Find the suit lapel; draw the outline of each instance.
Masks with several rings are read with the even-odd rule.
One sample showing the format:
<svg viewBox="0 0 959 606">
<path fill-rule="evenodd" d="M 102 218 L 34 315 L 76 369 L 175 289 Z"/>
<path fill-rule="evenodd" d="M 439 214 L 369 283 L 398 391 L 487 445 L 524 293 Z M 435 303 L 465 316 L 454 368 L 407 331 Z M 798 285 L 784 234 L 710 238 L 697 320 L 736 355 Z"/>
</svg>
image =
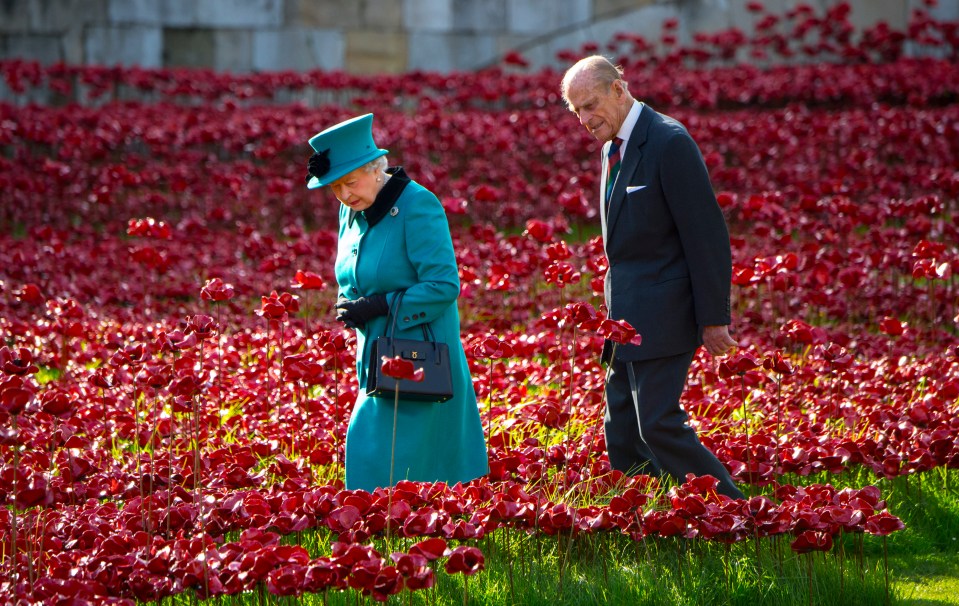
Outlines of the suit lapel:
<svg viewBox="0 0 959 606">
<path fill-rule="evenodd" d="M 607 235 L 607 239 L 611 234 L 625 199 L 625 192 L 631 176 L 636 170 L 642 159 L 644 146 L 646 142 L 648 129 L 653 117 L 653 110 L 645 105 L 629 139 L 624 145 L 626 150 L 609 199 L 605 203 L 609 207 L 608 216 L 604 225 L 604 231 Z"/>
<path fill-rule="evenodd" d="M 609 168 L 608 163 L 608 152 L 611 142 L 606 142 L 603 146 L 601 152 L 601 176 L 599 184 L 601 204 L 600 211 L 602 232 L 605 237 L 607 231 L 608 202 L 606 199 L 606 189 L 605 185 Z"/>
</svg>

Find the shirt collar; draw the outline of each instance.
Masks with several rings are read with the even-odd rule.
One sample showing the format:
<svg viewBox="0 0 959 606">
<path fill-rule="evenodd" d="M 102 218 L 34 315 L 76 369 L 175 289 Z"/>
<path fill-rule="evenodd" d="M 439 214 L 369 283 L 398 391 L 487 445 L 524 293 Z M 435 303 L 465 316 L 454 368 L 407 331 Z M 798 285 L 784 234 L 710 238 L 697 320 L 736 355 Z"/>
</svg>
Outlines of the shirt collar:
<svg viewBox="0 0 959 606">
<path fill-rule="evenodd" d="M 617 134 L 617 136 L 624 141 L 628 141 L 642 111 L 644 104 L 636 100 L 634 100 L 629 112 Z M 626 152 L 625 147 L 620 152 L 621 156 Z"/>
<path fill-rule="evenodd" d="M 358 212 L 351 209 L 348 222 L 351 227 L 353 222 L 358 214 L 362 214 L 370 227 L 379 222 L 390 210 L 405 188 L 411 181 L 402 167 L 391 167 L 386 170 L 390 177 L 378 193 L 372 205 L 365 210 Z"/>
</svg>

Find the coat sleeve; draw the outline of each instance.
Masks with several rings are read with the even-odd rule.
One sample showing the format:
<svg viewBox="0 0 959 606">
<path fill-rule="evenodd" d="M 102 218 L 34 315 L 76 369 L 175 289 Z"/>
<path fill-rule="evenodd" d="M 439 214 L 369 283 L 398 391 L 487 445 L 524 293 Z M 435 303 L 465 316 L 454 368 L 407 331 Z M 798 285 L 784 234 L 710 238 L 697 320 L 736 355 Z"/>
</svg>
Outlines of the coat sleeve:
<svg viewBox="0 0 959 606">
<path fill-rule="evenodd" d="M 423 190 L 405 207 L 405 246 L 408 257 L 416 272 L 417 281 L 406 290 L 399 313 L 399 321 L 406 326 L 413 326 L 434 320 L 456 301 L 460 292 L 460 284 L 455 256 L 448 221 L 442 205 L 436 196 L 427 190 Z"/>
<path fill-rule="evenodd" d="M 337 257 L 334 263 L 334 273 L 336 273 L 337 264 L 339 263 L 340 246 L 344 239 L 344 235 L 346 231 L 348 223 L 349 210 L 344 204 L 339 204 L 338 217 Z M 348 285 L 341 283 L 337 279 L 337 290 L 336 301 L 341 297 L 350 298 L 348 291 Z"/>
<path fill-rule="evenodd" d="M 692 138 L 686 132 L 677 132 L 667 141 L 660 170 L 660 177 L 666 201 L 675 222 L 690 274 L 696 320 L 700 328 L 710 325 L 726 325 L 730 323 L 731 255 L 728 228 L 715 196 L 702 155 Z"/>
</svg>

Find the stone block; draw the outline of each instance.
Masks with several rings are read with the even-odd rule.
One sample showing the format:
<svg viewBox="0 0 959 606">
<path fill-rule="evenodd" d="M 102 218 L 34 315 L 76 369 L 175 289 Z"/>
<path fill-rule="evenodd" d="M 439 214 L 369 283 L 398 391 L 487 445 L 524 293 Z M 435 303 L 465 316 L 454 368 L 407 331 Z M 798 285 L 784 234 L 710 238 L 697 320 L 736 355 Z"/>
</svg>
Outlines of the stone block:
<svg viewBox="0 0 959 606">
<path fill-rule="evenodd" d="M 48 65 L 64 60 L 60 37 L 53 34 L 10 34 L 2 36 L 2 44 L 0 44 L 0 54 L 4 58 L 20 58 L 27 59 Z"/>
<path fill-rule="evenodd" d="M 199 5 L 197 0 L 160 0 L 161 14 L 161 20 L 163 25 L 168 27 L 183 28 L 194 28 L 199 26 L 198 7 Z"/>
<path fill-rule="evenodd" d="M 282 27 L 284 14 L 282 0 L 220 0 L 214 1 L 209 0 L 196 2 L 196 25 L 208 27 L 264 29 Z"/>
<path fill-rule="evenodd" d="M 447 34 L 426 32 L 411 35 L 409 42 L 409 70 L 448 72 L 462 70 L 470 70 L 486 65 L 495 60 L 497 55 L 496 37 L 491 35 L 467 34 Z"/>
<path fill-rule="evenodd" d="M 411 32 L 427 31 L 434 32 L 449 32 L 453 26 L 453 0 L 406 0 L 403 6 L 403 25 Z"/>
<path fill-rule="evenodd" d="M 31 14 L 35 12 L 33 4 L 30 0 L 10 0 L 8 1 L 0 2 L 0 34 L 15 33 L 26 33 L 30 31 L 32 21 Z"/>
<path fill-rule="evenodd" d="M 69 64 L 78 65 L 83 63 L 85 59 L 85 51 L 84 47 L 85 41 L 85 30 L 81 27 L 75 27 L 66 31 L 61 37 L 61 46 L 63 57 L 63 61 Z"/>
<path fill-rule="evenodd" d="M 850 4 L 852 9 L 849 21 L 858 32 L 872 27 L 880 22 L 884 22 L 892 28 L 898 30 L 906 30 L 908 18 L 908 10 L 905 0 L 852 0 Z"/>
<path fill-rule="evenodd" d="M 402 31 L 404 4 L 404 0 L 366 0 L 362 5 L 362 23 L 364 28 L 371 29 L 375 28 L 384 31 Z"/>
<path fill-rule="evenodd" d="M 612 40 L 616 33 L 627 32 L 641 36 L 651 42 L 659 39 L 664 21 L 668 19 L 678 19 L 680 15 L 673 5 L 655 4 L 616 17 L 595 22 L 560 35 L 555 36 L 533 46 L 523 46 L 521 52 L 530 63 L 531 70 L 548 67 L 564 70 L 570 66 L 558 60 L 557 54 L 562 51 L 571 51 L 578 53 L 585 44 L 600 41 L 600 53 L 608 53 L 603 45 L 604 41 Z"/>
<path fill-rule="evenodd" d="M 292 27 L 317 28 L 355 28 L 360 27 L 362 22 L 361 14 L 364 9 L 364 2 L 352 1 L 338 1 L 334 2 L 311 0 L 288 0 L 286 8 L 285 24 Z"/>
<path fill-rule="evenodd" d="M 106 25 L 109 21 L 108 0 L 91 0 L 87 2 L 79 2 L 68 0 L 49 0 L 37 1 L 28 2 L 31 33 L 61 33 L 75 27 L 81 27 L 92 24 Z"/>
<path fill-rule="evenodd" d="M 679 9 L 680 31 L 681 40 L 686 44 L 691 38 L 691 34 L 697 32 L 713 33 L 735 27 L 746 32 L 753 31 L 754 18 L 748 14 L 741 8 L 735 9 L 725 0 L 695 0 L 697 1 L 683 3 Z M 658 31 L 655 38 L 659 37 Z"/>
<path fill-rule="evenodd" d="M 168 28 L 163 31 L 163 64 L 168 67 L 206 67 L 221 71 L 228 71 L 238 73 L 250 71 L 253 65 L 253 33 L 249 30 L 232 29 L 224 30 L 205 28 Z"/>
<path fill-rule="evenodd" d="M 165 28 L 164 33 L 164 65 L 168 67 L 188 67 L 211 68 L 218 71 L 249 72 L 252 66 L 252 32 L 248 30 L 219 30 L 207 28 Z"/>
<path fill-rule="evenodd" d="M 406 33 L 396 32 L 383 32 L 379 30 L 356 30 L 346 33 L 346 50 L 344 64 L 345 70 L 351 73 L 367 74 L 388 73 L 399 73 L 407 70 L 408 53 L 408 39 Z"/>
<path fill-rule="evenodd" d="M 472 0 L 453 0 L 453 21 L 452 28 L 454 32 L 501 33 L 507 29 L 507 9 L 505 0 L 487 0 L 480 2 Z"/>
<path fill-rule="evenodd" d="M 165 28 L 163 32 L 163 65 L 169 67 L 208 67 L 213 65 L 215 61 L 215 31 L 210 29 Z"/>
<path fill-rule="evenodd" d="M 100 65 L 118 65 L 131 66 L 135 65 L 149 68 L 162 66 L 162 32 L 160 27 L 126 25 L 128 26 L 94 26 L 87 29 L 84 46 L 85 54 L 85 63 Z"/>
<path fill-rule="evenodd" d="M 252 59 L 252 68 L 257 71 L 295 70 L 301 71 L 317 69 L 328 70 L 341 70 L 344 64 L 345 46 L 344 36 L 339 30 L 327 29 L 286 28 L 277 30 L 257 30 L 253 32 Z"/>
<path fill-rule="evenodd" d="M 164 9 L 163 3 L 156 0 L 109 0 L 108 7 L 108 21 L 114 24 L 129 23 L 157 25 L 162 24 Z"/>
<path fill-rule="evenodd" d="M 587 25 L 592 17 L 592 5 L 590 0 L 512 0 L 508 5 L 508 28 L 510 32 L 536 35 L 540 35 L 578 25 Z"/>
<path fill-rule="evenodd" d="M 653 4 L 656 0 L 594 0 L 593 5 L 593 20 L 599 20 L 617 15 Z"/>
<path fill-rule="evenodd" d="M 253 66 L 253 30 L 217 30 L 214 39 L 214 59 L 212 67 L 220 71 L 228 71 L 236 73 L 249 72 Z"/>
</svg>

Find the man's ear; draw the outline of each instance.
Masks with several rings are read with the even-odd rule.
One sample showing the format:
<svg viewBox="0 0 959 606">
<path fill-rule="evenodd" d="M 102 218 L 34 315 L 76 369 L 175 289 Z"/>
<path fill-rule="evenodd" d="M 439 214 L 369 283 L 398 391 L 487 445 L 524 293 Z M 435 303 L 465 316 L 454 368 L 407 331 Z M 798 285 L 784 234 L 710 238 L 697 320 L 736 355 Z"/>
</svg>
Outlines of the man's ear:
<svg viewBox="0 0 959 606">
<path fill-rule="evenodd" d="M 612 89 L 613 93 L 618 100 L 622 101 L 627 95 L 627 87 L 626 82 L 620 79 L 614 81 L 612 85 Z"/>
</svg>

